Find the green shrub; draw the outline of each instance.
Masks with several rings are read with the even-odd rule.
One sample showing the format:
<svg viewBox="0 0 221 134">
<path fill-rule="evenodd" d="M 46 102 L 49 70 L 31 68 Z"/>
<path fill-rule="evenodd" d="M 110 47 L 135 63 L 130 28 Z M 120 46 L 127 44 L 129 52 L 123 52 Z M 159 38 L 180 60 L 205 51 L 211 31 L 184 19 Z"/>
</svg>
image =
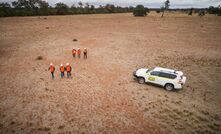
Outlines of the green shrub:
<svg viewBox="0 0 221 134">
<path fill-rule="evenodd" d="M 201 10 L 200 10 L 198 14 L 198 16 L 205 16 L 205 11 Z"/>
<path fill-rule="evenodd" d="M 156 10 L 156 13 L 160 13 L 161 11 L 160 10 Z"/>
<path fill-rule="evenodd" d="M 61 3 L 56 3 L 56 7 L 55 7 L 57 10 L 56 14 L 59 15 L 64 15 L 68 14 L 68 10 L 69 8 L 66 4 L 59 2 Z"/>
<path fill-rule="evenodd" d="M 188 14 L 188 15 L 192 15 L 193 11 L 193 8 L 191 8 Z"/>
<path fill-rule="evenodd" d="M 137 5 L 135 9 L 134 7 L 133 14 L 135 16 L 146 16 L 147 15 L 146 10 L 143 5 Z"/>
<path fill-rule="evenodd" d="M 219 16 L 221 15 L 221 6 L 216 7 L 210 6 L 207 11 L 209 12 L 207 13 L 214 14 L 215 14 Z"/>
</svg>

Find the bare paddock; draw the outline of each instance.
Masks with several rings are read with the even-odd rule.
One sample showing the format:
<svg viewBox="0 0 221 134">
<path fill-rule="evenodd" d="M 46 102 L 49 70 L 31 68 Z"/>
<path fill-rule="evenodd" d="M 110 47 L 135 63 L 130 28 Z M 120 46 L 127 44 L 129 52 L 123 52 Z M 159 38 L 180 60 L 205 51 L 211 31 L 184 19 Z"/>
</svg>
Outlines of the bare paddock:
<svg viewBox="0 0 221 134">
<path fill-rule="evenodd" d="M 90 15 L 34 17 L 16 17 L 0 18 L 0 70 L 1 74 L 0 81 L 0 133 L 105 133 L 217 133 L 221 132 L 221 43 L 221 17 L 210 15 L 202 17 L 194 16 L 178 13 L 166 13 L 164 18 L 160 18 L 160 14 L 151 13 L 146 17 L 134 17 L 130 14 Z M 154 67 L 157 66 L 166 67 L 183 71 L 187 77 L 187 82 L 182 90 L 169 92 L 160 87 L 147 84 L 142 85 L 137 83 L 132 76 L 132 72 L 141 67 Z M 73 66 L 72 79 L 59 79 L 59 64 L 68 62 Z M 88 60 L 72 58 L 71 50 L 79 47 L 88 49 Z M 52 80 L 48 68 L 51 61 L 56 66 L 55 80 Z"/>
</svg>

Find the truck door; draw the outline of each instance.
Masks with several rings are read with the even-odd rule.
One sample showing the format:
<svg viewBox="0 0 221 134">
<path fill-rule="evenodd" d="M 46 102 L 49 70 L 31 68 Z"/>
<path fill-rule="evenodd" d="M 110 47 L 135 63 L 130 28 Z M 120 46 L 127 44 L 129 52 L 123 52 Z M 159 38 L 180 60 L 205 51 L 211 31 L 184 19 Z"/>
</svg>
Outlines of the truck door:
<svg viewBox="0 0 221 134">
<path fill-rule="evenodd" d="M 159 73 L 158 71 L 153 71 L 151 72 L 150 73 L 150 74 L 147 79 L 148 82 L 158 84 L 159 82 L 159 77 L 158 79 Z"/>
</svg>

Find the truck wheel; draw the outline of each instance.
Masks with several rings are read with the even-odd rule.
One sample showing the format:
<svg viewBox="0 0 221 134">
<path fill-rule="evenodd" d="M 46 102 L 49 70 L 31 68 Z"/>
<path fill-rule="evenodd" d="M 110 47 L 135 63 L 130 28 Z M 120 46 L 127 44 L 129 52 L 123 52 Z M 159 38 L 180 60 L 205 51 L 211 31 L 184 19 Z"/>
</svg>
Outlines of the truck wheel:
<svg viewBox="0 0 221 134">
<path fill-rule="evenodd" d="M 144 84 L 145 82 L 144 78 L 140 77 L 138 79 L 138 83 L 140 84 Z"/>
<path fill-rule="evenodd" d="M 174 89 L 174 88 L 173 84 L 166 84 L 165 87 L 166 90 L 170 91 Z"/>
</svg>

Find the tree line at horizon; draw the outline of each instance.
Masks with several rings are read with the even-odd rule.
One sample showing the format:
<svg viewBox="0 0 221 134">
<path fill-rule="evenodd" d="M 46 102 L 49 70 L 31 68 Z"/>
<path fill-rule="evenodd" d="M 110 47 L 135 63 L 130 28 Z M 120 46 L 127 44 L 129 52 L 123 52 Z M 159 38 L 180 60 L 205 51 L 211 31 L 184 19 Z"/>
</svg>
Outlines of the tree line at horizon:
<svg viewBox="0 0 221 134">
<path fill-rule="evenodd" d="M 54 7 L 49 5 L 49 3 L 43 0 L 18 0 L 10 3 L 4 2 L 6 3 L 0 3 L 0 17 L 17 16 L 37 16 L 58 15 L 64 15 L 85 14 L 95 14 L 116 13 L 126 13 L 131 12 L 139 10 L 138 9 L 132 6 L 126 7 L 116 6 L 112 4 L 101 5 L 97 7 L 88 3 L 83 3 L 79 0 L 78 4 L 74 4 L 70 6 L 62 2 L 56 3 Z M 208 11 L 208 13 L 221 15 L 221 7 L 219 6 L 217 7 L 210 7 L 206 9 L 203 9 Z M 143 6 L 144 5 L 137 5 L 138 8 L 142 6 L 146 12 L 152 11 L 154 10 L 158 12 L 164 12 L 164 10 L 160 9 L 148 9 L 148 8 Z M 182 11 L 190 10 L 188 9 L 179 9 Z M 169 9 L 169 11 L 174 10 L 178 10 L 176 9 Z"/>
<path fill-rule="evenodd" d="M 44 16 L 51 15 L 63 15 L 82 14 L 109 13 L 120 13 L 131 12 L 133 11 L 133 7 L 132 6 L 128 7 L 124 7 L 116 6 L 112 4 L 107 4 L 104 6 L 100 5 L 99 7 L 95 7 L 94 5 L 90 5 L 89 3 L 82 3 L 80 0 L 76 5 L 74 4 L 70 6 L 67 5 L 67 4 L 60 2 L 56 3 L 54 7 L 49 5 L 49 3 L 43 0 L 16 0 L 18 1 L 14 1 L 10 4 L 6 2 L 4 3 L 0 3 L 0 17 L 15 16 L 41 16 L 46 15 Z"/>
</svg>

